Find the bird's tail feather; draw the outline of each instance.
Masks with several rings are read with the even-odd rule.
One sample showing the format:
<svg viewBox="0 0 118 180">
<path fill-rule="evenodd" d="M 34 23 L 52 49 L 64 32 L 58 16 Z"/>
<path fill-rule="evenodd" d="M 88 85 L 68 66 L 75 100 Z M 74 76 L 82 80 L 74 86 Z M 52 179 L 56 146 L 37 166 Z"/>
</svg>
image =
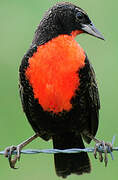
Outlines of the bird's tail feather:
<svg viewBox="0 0 118 180">
<path fill-rule="evenodd" d="M 90 161 L 87 153 L 85 152 L 80 152 L 82 153 L 68 154 L 63 153 L 65 154 L 59 153 L 61 154 L 55 154 L 54 156 L 55 168 L 57 175 L 62 177 L 65 178 L 72 173 L 79 175 L 83 174 L 84 173 L 89 173 L 91 170 Z M 70 133 L 70 132 L 65 134 L 53 136 L 53 144 L 54 148 L 58 149 L 62 149 L 79 148 L 85 148 L 85 147 L 82 140 L 81 135 L 78 136 L 74 134 L 76 133 Z"/>
</svg>

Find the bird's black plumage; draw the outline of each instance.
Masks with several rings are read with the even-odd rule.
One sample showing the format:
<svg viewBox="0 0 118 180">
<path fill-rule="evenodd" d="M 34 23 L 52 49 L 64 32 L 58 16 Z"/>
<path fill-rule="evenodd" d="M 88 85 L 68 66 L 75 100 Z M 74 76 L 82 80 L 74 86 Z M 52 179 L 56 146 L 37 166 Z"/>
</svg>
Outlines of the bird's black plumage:
<svg viewBox="0 0 118 180">
<path fill-rule="evenodd" d="M 53 7 L 47 12 L 36 30 L 34 39 L 30 48 L 23 58 L 21 64 L 19 71 L 20 83 L 19 82 L 20 95 L 24 111 L 30 124 L 35 132 L 39 133 L 40 137 L 46 140 L 53 139 L 54 148 L 64 149 L 69 148 L 84 148 L 82 137 L 89 144 L 91 140 L 88 134 L 95 136 L 98 128 L 99 114 L 100 104 L 99 99 L 99 95 L 97 85 L 95 78 L 95 74 L 91 64 L 88 59 L 86 55 L 84 67 L 78 70 L 78 76 L 80 79 L 80 84 L 75 93 L 76 95 L 71 99 L 72 109 L 69 111 L 63 111 L 56 114 L 52 112 L 44 111 L 43 107 L 39 103 L 37 99 L 35 99 L 33 89 L 29 81 L 26 77 L 25 73 L 29 65 L 29 58 L 32 57 L 35 52 L 37 52 L 37 47 L 46 43 L 52 39 L 62 34 L 66 34 L 71 36 L 71 32 L 75 30 L 82 30 L 83 24 L 87 25 L 92 24 L 87 14 L 83 10 L 72 4 L 68 3 L 59 3 Z M 63 154 L 55 155 L 55 163 L 57 175 L 65 177 L 73 173 L 77 174 L 81 174 L 90 172 L 90 162 L 87 153 L 82 153 L 78 154 L 73 154 L 67 155 Z M 77 14 L 79 12 L 81 12 L 83 16 L 82 19 L 78 19 Z"/>
</svg>

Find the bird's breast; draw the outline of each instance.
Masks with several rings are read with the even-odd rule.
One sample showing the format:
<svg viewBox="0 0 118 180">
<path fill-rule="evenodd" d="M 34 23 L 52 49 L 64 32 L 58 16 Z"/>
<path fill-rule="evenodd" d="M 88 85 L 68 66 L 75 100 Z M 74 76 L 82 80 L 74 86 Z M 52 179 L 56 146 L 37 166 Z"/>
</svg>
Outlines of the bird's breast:
<svg viewBox="0 0 118 180">
<path fill-rule="evenodd" d="M 65 35 L 61 35 L 57 37 L 48 42 L 43 45 L 42 45 L 37 48 L 37 52 L 33 54 L 33 55 L 29 60 L 29 65 L 25 73 L 28 80 L 33 89 L 34 97 L 34 98 L 38 99 L 39 104 L 41 105 L 44 111 L 51 111 L 54 113 L 58 113 L 64 111 L 62 110 L 69 111 L 72 107 L 71 100 L 74 95 L 75 97 L 75 92 L 78 87 L 80 82 L 78 73 L 79 69 L 83 67 L 85 64 L 84 59 L 85 61 L 85 54 L 83 50 L 77 43 L 72 36 Z"/>
</svg>

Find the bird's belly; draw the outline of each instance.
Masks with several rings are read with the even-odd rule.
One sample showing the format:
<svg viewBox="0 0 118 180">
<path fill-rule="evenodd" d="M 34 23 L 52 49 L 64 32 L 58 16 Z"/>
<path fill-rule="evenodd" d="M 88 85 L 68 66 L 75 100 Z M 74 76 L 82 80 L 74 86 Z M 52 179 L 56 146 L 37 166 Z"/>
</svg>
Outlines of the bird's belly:
<svg viewBox="0 0 118 180">
<path fill-rule="evenodd" d="M 78 73 L 79 69 L 83 67 L 84 65 L 85 55 L 83 50 L 82 49 L 72 37 L 67 35 L 62 35 L 58 37 L 47 43 L 43 45 L 39 46 L 37 51 L 29 60 L 29 66 L 26 71 L 26 76 L 30 83 L 33 89 L 34 95 L 35 98 L 38 99 L 39 104 L 41 105 L 44 111 L 48 111 L 56 113 L 62 112 L 63 110 L 68 111 L 72 108 L 71 100 L 74 95 L 76 90 L 79 86 L 79 77 Z"/>
</svg>

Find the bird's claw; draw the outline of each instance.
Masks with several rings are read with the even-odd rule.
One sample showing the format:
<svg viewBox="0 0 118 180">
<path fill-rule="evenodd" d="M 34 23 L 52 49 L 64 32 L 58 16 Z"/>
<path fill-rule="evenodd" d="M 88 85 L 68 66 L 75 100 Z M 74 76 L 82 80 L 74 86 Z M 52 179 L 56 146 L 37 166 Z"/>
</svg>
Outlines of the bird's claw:
<svg viewBox="0 0 118 180">
<path fill-rule="evenodd" d="M 10 167 L 14 169 L 18 169 L 15 167 L 15 165 L 18 159 L 19 162 L 20 158 L 20 153 L 21 149 L 20 146 L 9 146 L 11 147 L 7 147 L 5 150 L 5 154 L 4 152 L 5 157 L 7 157 L 9 161 Z M 16 153 L 12 159 L 12 156 L 14 151 L 16 151 Z"/>
<path fill-rule="evenodd" d="M 112 151 L 112 144 L 107 142 L 101 141 L 99 141 L 96 145 L 95 143 L 94 156 L 96 160 L 97 158 L 97 151 L 99 154 L 99 158 L 100 162 L 103 162 L 104 159 L 105 165 L 106 168 L 108 161 L 108 153 L 107 155 L 108 151 Z M 104 152 L 105 154 L 103 159 L 103 157 L 102 153 Z M 103 150 L 103 152 L 101 151 L 100 150 L 101 146 Z"/>
<path fill-rule="evenodd" d="M 16 162 L 20 160 L 20 154 L 23 147 L 24 147 L 38 137 L 39 137 L 39 134 L 37 133 L 35 134 L 29 138 L 18 145 L 16 146 L 11 146 L 6 148 L 4 153 L 5 157 L 7 157 L 9 161 L 10 167 L 14 169 L 18 169 L 15 167 Z M 15 154 L 14 156 L 12 159 L 12 155 Z M 15 153 L 14 152 L 15 150 Z"/>
</svg>

